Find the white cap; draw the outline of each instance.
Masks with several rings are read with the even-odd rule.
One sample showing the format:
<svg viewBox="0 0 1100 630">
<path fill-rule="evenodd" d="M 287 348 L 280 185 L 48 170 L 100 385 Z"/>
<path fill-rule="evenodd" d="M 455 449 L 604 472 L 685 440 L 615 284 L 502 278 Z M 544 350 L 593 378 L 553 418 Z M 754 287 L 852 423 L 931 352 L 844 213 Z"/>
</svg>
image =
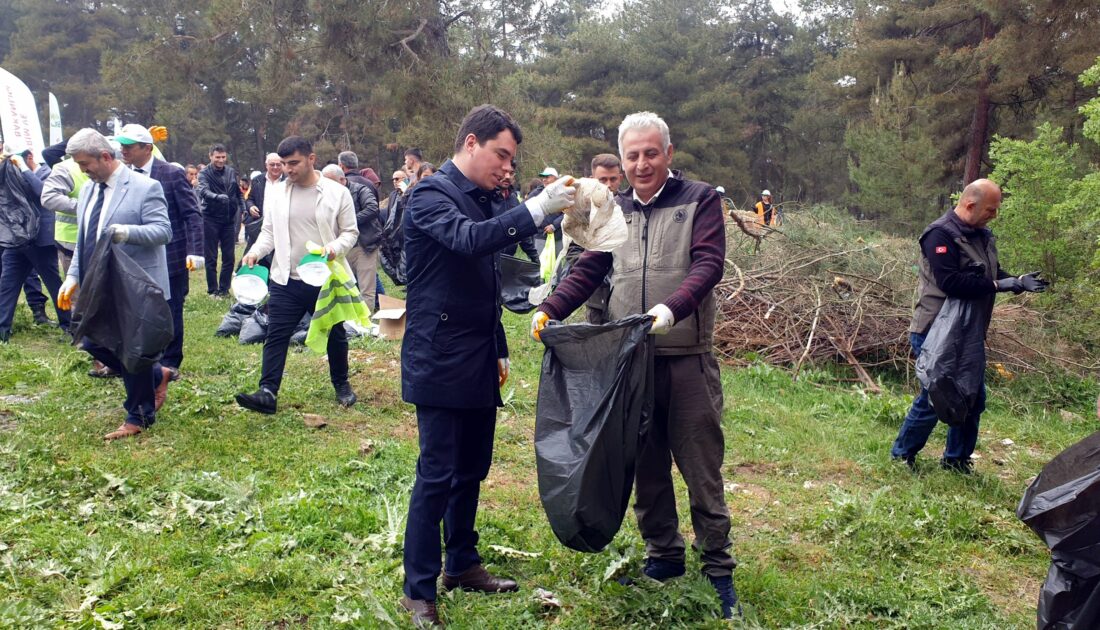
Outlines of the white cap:
<svg viewBox="0 0 1100 630">
<path fill-rule="evenodd" d="M 558 171 L 552 167 L 548 167 L 538 174 L 540 177 L 544 177 L 551 176 L 558 177 L 559 175 Z"/>
<path fill-rule="evenodd" d="M 771 196 L 771 192 L 769 190 L 765 189 L 761 194 L 761 196 Z"/>
<path fill-rule="evenodd" d="M 723 186 L 717 186 L 716 189 L 717 192 L 721 194 L 725 194 L 725 190 Z"/>
<path fill-rule="evenodd" d="M 150 144 L 154 143 L 152 136 L 148 129 L 141 125 L 132 123 L 123 126 L 120 132 L 115 135 L 115 139 L 121 144 L 128 145 L 137 143 Z"/>
</svg>

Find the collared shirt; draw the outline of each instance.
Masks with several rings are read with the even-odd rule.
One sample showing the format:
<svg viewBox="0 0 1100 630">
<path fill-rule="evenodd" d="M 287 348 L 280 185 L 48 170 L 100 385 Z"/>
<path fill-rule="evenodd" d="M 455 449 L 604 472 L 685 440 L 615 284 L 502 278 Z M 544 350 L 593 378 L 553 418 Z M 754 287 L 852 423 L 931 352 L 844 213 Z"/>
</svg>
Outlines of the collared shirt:
<svg viewBox="0 0 1100 630">
<path fill-rule="evenodd" d="M 107 216 L 107 211 L 110 206 L 117 183 L 120 172 L 124 168 L 123 164 L 120 160 L 116 165 L 116 167 L 106 182 L 106 188 L 100 191 L 98 183 L 95 183 L 95 192 L 89 202 L 88 209 L 94 207 L 96 200 L 96 195 L 101 193 L 104 197 L 104 201 L 100 213 L 96 234 L 102 234 Z M 85 237 L 87 234 L 87 225 L 85 225 Z"/>
<path fill-rule="evenodd" d="M 143 165 L 133 165 L 133 170 L 141 169 L 143 174 L 148 177 L 151 177 L 151 171 L 155 158 L 154 156 L 150 155 L 148 162 Z"/>
<path fill-rule="evenodd" d="M 668 182 L 673 176 L 672 170 L 669 170 L 665 181 L 655 194 L 647 201 L 643 201 L 638 195 L 636 189 L 633 190 L 633 199 L 640 205 L 652 205 L 664 190 Z"/>
</svg>

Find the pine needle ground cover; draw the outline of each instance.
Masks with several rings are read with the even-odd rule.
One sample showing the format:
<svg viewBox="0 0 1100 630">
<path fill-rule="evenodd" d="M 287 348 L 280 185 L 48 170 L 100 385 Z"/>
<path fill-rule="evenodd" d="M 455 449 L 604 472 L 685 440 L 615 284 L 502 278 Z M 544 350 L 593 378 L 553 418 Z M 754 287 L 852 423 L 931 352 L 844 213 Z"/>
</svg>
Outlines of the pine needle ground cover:
<svg viewBox="0 0 1100 630">
<path fill-rule="evenodd" d="M 256 387 L 261 349 L 212 336 L 229 303 L 205 297 L 201 278 L 195 274 L 186 313 L 187 335 L 183 380 L 170 386 L 168 403 L 150 432 L 122 443 L 104 444 L 99 437 L 121 422 L 122 383 L 87 378 L 88 359 L 54 332 L 32 326 L 28 311 L 20 306 L 12 343 L 0 346 L 0 627 L 171 628 L 408 627 L 399 606 L 404 519 L 418 451 L 414 410 L 400 401 L 398 344 L 366 338 L 351 342 L 352 383 L 361 401 L 350 411 L 337 408 L 321 356 L 291 352 L 278 415 L 263 416 L 238 409 L 232 395 Z M 821 369 L 804 367 L 797 383 L 782 369 L 758 363 L 723 368 L 726 496 L 732 515 L 738 589 L 746 608 L 740 627 L 891 628 L 1024 628 L 1033 626 L 1035 601 L 1049 561 L 1044 547 L 1013 515 L 1026 484 L 1054 454 L 1094 430 L 1095 384 L 1079 380 L 993 382 L 973 478 L 946 473 L 935 465 L 945 435 L 941 426 L 920 459 L 918 475 L 889 461 L 889 447 L 913 394 L 910 384 L 885 382 L 882 394 L 870 395 Z M 514 365 L 497 431 L 493 469 L 483 488 L 479 515 L 480 549 L 491 570 L 520 580 L 521 592 L 493 597 L 458 593 L 441 596 L 443 617 L 457 628 L 722 627 L 713 593 L 690 554 L 687 577 L 662 585 L 643 580 L 630 589 L 614 581 L 621 574 L 637 575 L 645 552 L 631 513 L 610 549 L 590 556 L 566 550 L 552 535 L 539 504 L 532 440 L 541 348 L 527 338 L 528 317 L 505 314 Z M 691 539 L 686 490 L 677 478 L 682 531 Z M 320 415 L 327 427 L 307 427 L 305 414 Z"/>
</svg>

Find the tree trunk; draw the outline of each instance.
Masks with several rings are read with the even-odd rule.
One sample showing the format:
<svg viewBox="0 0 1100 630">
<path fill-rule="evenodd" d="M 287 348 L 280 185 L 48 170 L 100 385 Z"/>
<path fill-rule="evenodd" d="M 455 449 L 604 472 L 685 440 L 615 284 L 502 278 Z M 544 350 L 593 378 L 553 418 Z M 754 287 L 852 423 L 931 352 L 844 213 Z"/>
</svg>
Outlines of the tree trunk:
<svg viewBox="0 0 1100 630">
<path fill-rule="evenodd" d="M 968 184 L 979 178 L 982 159 L 984 155 L 989 134 L 989 118 L 991 107 L 989 92 L 993 68 L 983 64 L 977 87 L 976 101 L 971 121 L 963 185 Z M 982 23 L 982 45 L 993 39 L 995 32 L 994 26 L 989 16 L 983 15 L 981 19 Z"/>
</svg>

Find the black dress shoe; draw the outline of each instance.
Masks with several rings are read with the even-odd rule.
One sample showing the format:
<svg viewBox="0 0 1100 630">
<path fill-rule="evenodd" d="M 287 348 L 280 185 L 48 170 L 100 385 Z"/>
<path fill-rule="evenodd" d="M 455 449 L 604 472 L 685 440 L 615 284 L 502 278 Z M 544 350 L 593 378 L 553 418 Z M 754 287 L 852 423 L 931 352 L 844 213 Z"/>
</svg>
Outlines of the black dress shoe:
<svg viewBox="0 0 1100 630">
<path fill-rule="evenodd" d="M 55 325 L 54 321 L 50 320 L 44 306 L 32 307 L 33 320 L 36 325 Z"/>
<path fill-rule="evenodd" d="M 412 600 L 406 596 L 401 598 L 400 604 L 403 608 L 411 613 L 411 620 L 415 628 L 421 629 L 435 627 L 443 627 L 444 625 L 439 617 L 435 602 L 426 600 Z"/>
<path fill-rule="evenodd" d="M 349 383 L 345 381 L 344 383 L 335 386 L 336 397 L 338 402 L 341 406 L 346 408 L 354 405 L 357 401 L 357 397 Z"/>
<path fill-rule="evenodd" d="M 237 404 L 246 409 L 266 414 L 275 414 L 277 409 L 277 399 L 275 395 L 265 388 L 261 388 L 252 394 L 240 393 L 235 396 Z"/>
<path fill-rule="evenodd" d="M 466 591 L 472 591 L 490 593 L 518 591 L 518 583 L 513 580 L 494 576 L 485 569 L 481 564 L 477 564 L 459 575 L 453 576 L 444 573 L 442 581 L 444 589 L 449 590 L 460 588 Z"/>
</svg>

